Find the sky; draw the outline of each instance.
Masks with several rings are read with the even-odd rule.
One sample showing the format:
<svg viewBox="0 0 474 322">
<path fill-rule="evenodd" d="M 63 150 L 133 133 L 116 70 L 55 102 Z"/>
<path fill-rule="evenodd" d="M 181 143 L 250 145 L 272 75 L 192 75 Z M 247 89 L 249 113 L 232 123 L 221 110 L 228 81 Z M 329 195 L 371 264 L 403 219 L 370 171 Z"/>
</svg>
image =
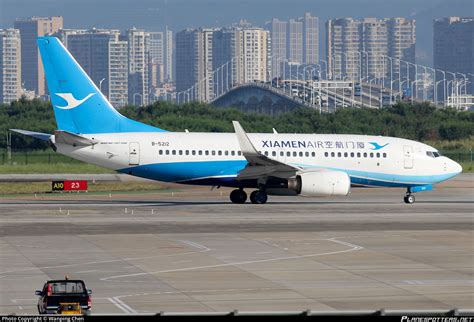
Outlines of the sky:
<svg viewBox="0 0 474 322">
<path fill-rule="evenodd" d="M 64 17 L 64 28 L 110 28 L 123 30 L 134 27 L 150 30 L 162 30 L 167 24 L 174 32 L 190 27 L 213 27 L 226 26 L 244 19 L 257 26 L 263 27 L 265 23 L 275 17 L 284 20 L 301 17 L 307 11 L 319 17 L 320 39 L 320 54 L 324 56 L 325 50 L 324 36 L 326 20 L 331 18 L 350 17 L 358 19 L 365 17 L 405 17 L 417 20 L 417 63 L 432 66 L 432 19 L 449 16 L 474 16 L 474 0 L 468 0 L 119 0 L 0 0 L 0 28 L 12 28 L 14 20 L 37 16 L 47 16 L 60 15 Z"/>
</svg>

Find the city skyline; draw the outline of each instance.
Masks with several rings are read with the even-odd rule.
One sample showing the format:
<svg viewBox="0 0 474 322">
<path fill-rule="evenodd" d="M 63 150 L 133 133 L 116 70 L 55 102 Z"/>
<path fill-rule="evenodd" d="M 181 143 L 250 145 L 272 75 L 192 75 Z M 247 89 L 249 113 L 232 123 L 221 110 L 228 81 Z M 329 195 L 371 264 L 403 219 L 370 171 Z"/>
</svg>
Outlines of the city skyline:
<svg viewBox="0 0 474 322">
<path fill-rule="evenodd" d="M 466 0 L 434 1 L 425 0 L 403 1 L 388 3 L 375 0 L 354 1 L 340 0 L 330 1 L 326 0 L 314 2 L 303 0 L 292 1 L 291 5 L 286 1 L 272 1 L 268 0 L 248 1 L 225 0 L 220 2 L 179 0 L 180 1 L 164 1 L 136 0 L 131 7 L 128 1 L 113 1 L 105 0 L 100 2 L 88 0 L 78 2 L 70 0 L 61 1 L 57 0 L 1 0 L 0 5 L 0 28 L 10 28 L 16 19 L 23 19 L 33 16 L 49 16 L 60 15 L 64 17 L 66 28 L 101 28 L 126 30 L 135 27 L 149 31 L 162 31 L 167 25 L 172 30 L 178 31 L 188 28 L 211 27 L 224 27 L 243 19 L 247 20 L 257 27 L 262 27 L 273 18 L 283 20 L 296 19 L 304 16 L 304 12 L 310 12 L 319 19 L 319 39 L 320 55 L 325 56 L 325 40 L 324 25 L 327 20 L 346 17 L 357 19 L 368 17 L 380 18 L 401 17 L 417 20 L 417 62 L 432 66 L 433 31 L 432 24 L 433 19 L 449 16 L 474 16 L 474 9 L 471 2 Z"/>
</svg>

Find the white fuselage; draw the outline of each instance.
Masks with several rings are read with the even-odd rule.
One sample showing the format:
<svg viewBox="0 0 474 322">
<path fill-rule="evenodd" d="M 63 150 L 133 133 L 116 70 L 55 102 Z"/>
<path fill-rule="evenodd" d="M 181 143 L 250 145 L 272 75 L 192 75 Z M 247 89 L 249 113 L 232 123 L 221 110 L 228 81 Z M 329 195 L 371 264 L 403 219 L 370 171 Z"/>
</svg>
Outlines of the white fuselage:
<svg viewBox="0 0 474 322">
<path fill-rule="evenodd" d="M 428 155 L 427 152 L 436 150 L 428 145 L 414 141 L 398 138 L 377 136 L 322 134 L 248 134 L 255 148 L 270 158 L 305 169 L 331 169 L 346 172 L 350 177 L 353 185 L 376 186 L 406 186 L 432 184 L 446 180 L 458 174 L 462 169 L 457 163 L 443 156 L 435 157 Z M 238 140 L 234 133 L 145 132 L 138 133 L 89 134 L 83 136 L 99 142 L 95 145 L 76 147 L 64 144 L 56 144 L 58 152 L 86 162 L 133 175 L 163 181 L 201 184 L 239 186 L 235 179 L 239 171 L 245 167 L 247 161 L 241 154 Z"/>
</svg>

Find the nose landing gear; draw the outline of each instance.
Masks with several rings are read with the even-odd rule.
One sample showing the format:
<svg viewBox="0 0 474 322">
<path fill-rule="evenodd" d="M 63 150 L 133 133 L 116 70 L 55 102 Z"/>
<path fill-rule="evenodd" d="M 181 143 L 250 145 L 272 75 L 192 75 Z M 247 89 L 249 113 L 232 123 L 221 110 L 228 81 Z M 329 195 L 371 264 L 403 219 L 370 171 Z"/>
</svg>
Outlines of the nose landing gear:
<svg viewBox="0 0 474 322">
<path fill-rule="evenodd" d="M 404 202 L 408 204 L 413 204 L 415 201 L 415 196 L 409 192 L 408 191 L 404 197 Z"/>
</svg>

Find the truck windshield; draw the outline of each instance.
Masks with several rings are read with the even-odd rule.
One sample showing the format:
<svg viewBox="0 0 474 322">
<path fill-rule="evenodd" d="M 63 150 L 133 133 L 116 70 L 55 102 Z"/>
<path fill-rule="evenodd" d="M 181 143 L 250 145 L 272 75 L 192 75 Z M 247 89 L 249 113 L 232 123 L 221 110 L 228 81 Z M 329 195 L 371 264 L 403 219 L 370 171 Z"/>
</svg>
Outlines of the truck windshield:
<svg viewBox="0 0 474 322">
<path fill-rule="evenodd" d="M 48 293 L 50 293 L 53 295 L 76 294 L 80 293 L 83 294 L 84 292 L 84 287 L 82 283 L 80 282 L 65 281 L 63 282 L 59 282 L 49 283 L 48 286 Z"/>
</svg>

